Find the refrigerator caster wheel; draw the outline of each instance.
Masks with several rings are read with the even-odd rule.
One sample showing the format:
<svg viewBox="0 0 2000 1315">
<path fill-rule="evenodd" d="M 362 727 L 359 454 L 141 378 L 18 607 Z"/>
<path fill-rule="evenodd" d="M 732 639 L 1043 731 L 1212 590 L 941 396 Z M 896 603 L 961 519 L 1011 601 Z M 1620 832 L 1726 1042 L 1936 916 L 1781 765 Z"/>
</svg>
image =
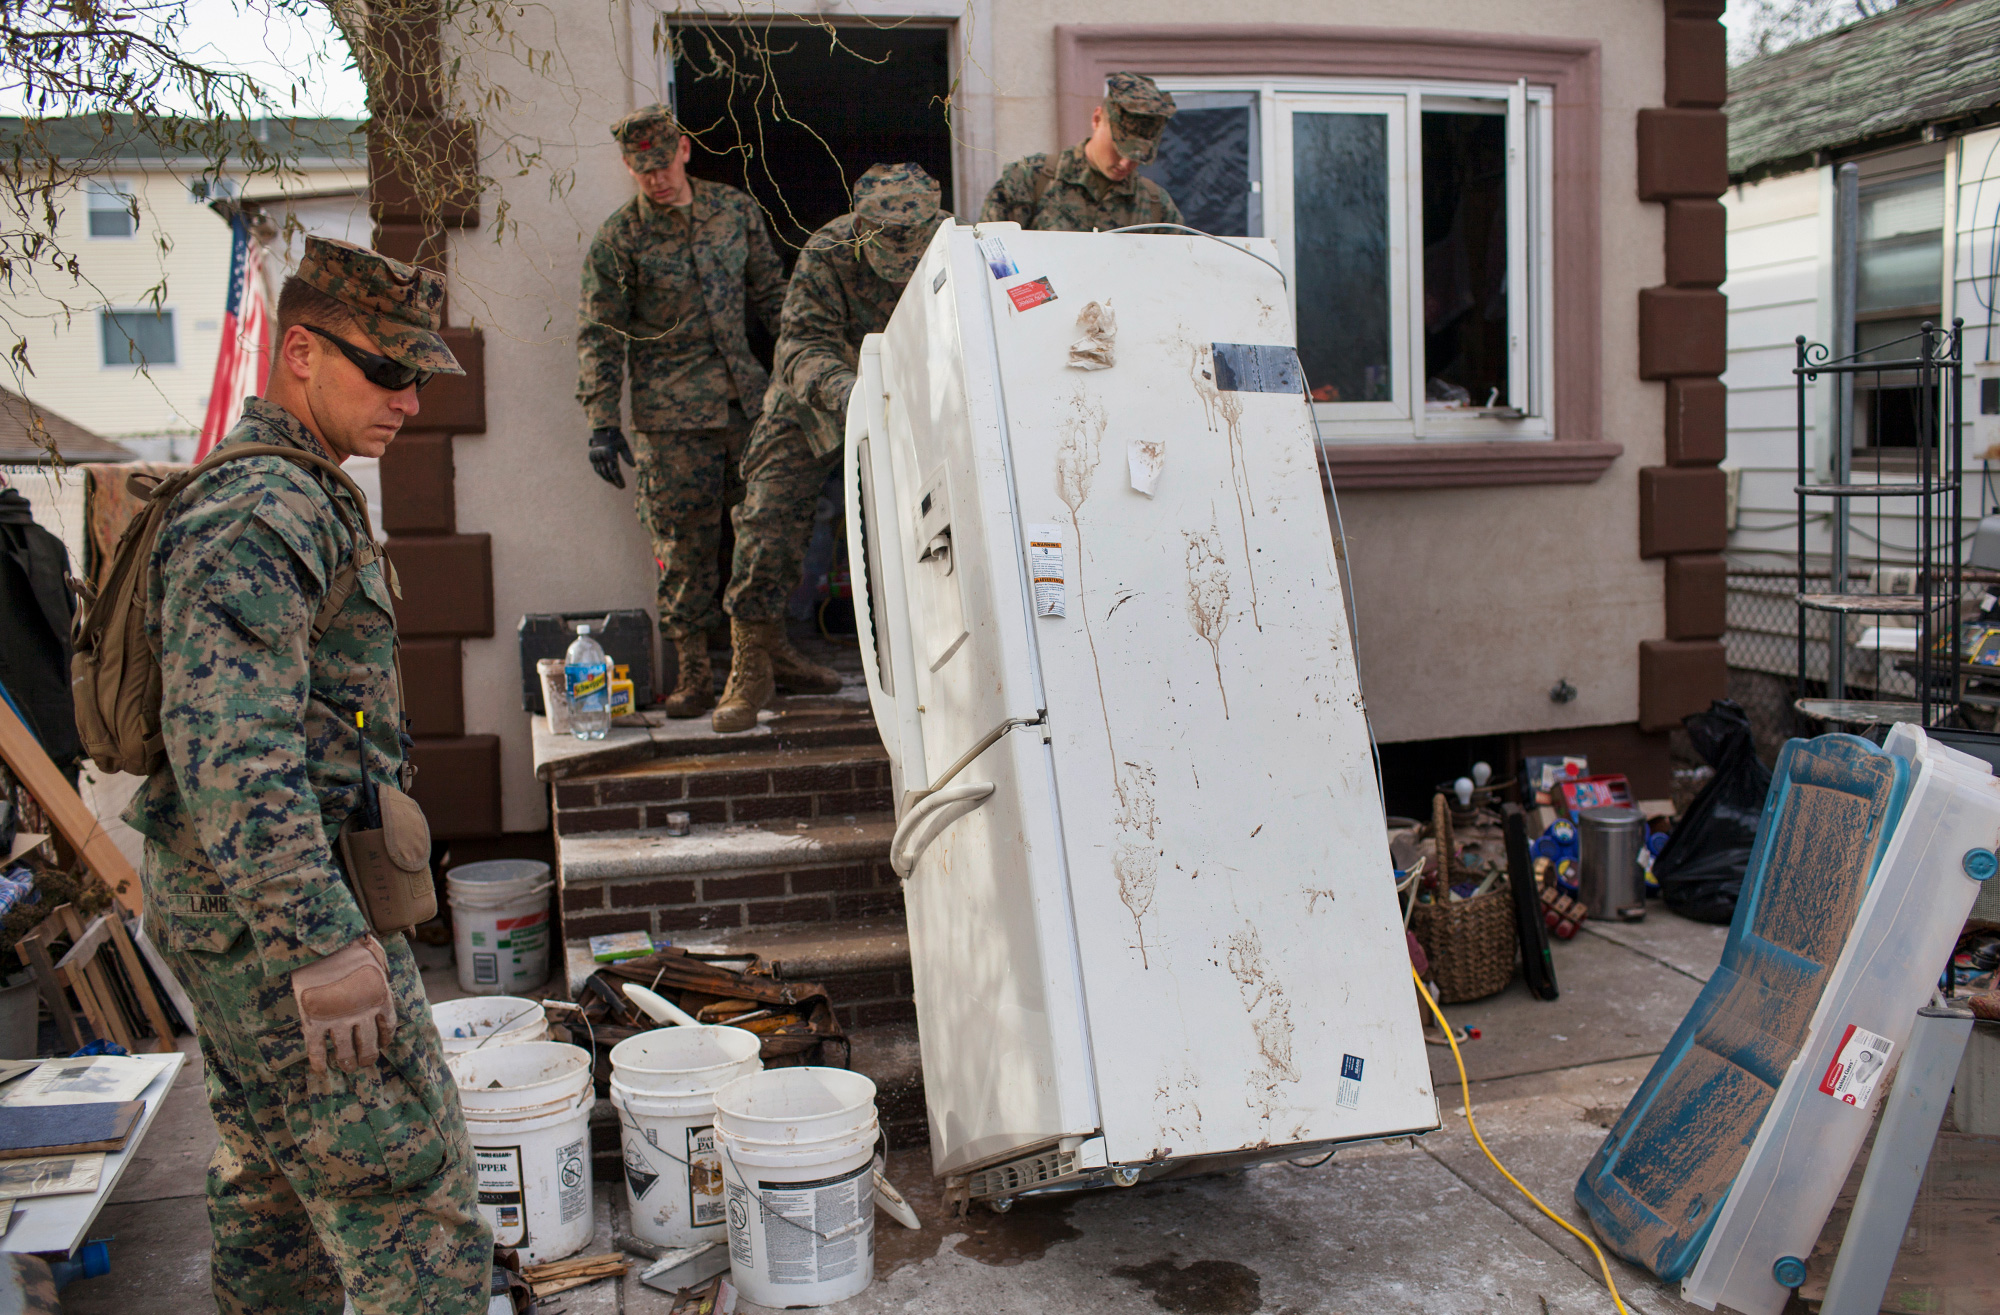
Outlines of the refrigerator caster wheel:
<svg viewBox="0 0 2000 1315">
<path fill-rule="evenodd" d="M 1129 1187 L 1134 1185 L 1139 1181 L 1140 1171 L 1138 1167 L 1114 1166 L 1111 1171 L 1112 1180 L 1119 1187 Z"/>
<path fill-rule="evenodd" d="M 986 1203 L 989 1209 L 998 1214 L 1003 1214 L 1011 1210 L 1015 1203 L 1015 1198 L 1008 1196 L 990 1198 Z"/>
</svg>

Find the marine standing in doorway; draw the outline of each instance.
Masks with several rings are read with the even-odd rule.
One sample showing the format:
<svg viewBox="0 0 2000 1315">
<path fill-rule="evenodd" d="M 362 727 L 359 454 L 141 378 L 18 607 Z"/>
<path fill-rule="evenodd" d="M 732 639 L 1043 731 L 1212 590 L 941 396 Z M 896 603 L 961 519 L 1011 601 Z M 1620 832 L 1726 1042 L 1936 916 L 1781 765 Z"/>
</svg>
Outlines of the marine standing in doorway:
<svg viewBox="0 0 2000 1315">
<path fill-rule="evenodd" d="M 231 459 L 199 477 L 178 496 L 155 544 L 145 587 L 146 629 L 159 661 L 165 763 L 145 781 L 126 817 L 144 836 L 145 923 L 194 1004 L 209 1104 L 221 1137 L 206 1176 L 214 1299 L 222 1312 L 341 1313 L 344 1293 L 360 1315 L 469 1315 L 487 1310 L 492 1237 L 477 1209 L 472 1147 L 416 966 L 404 935 L 372 932 L 338 867 L 330 844 L 359 806 L 364 768 L 377 786 L 396 783 L 403 760 L 392 586 L 355 500 L 327 475 L 280 456 Z M 264 398 L 252 398 L 221 448 L 251 443 L 285 446 L 332 461 L 381 456 L 410 416 L 430 375 L 462 372 L 440 336 L 443 279 L 346 243 L 309 237 L 299 270 L 284 283 L 277 307 L 278 342 Z"/>
<path fill-rule="evenodd" d="M 848 400 L 855 384 L 859 347 L 865 335 L 882 331 L 935 230 L 949 216 L 939 208 L 940 185 L 915 163 L 871 166 L 853 185 L 852 211 L 822 226 L 806 241 L 787 293 L 774 362 L 775 376 L 742 460 L 746 494 L 735 514 L 736 540 L 730 585 L 723 604 L 731 618 L 733 653 L 729 682 L 712 718 L 713 730 L 730 733 L 751 729 L 778 686 L 810 690 L 800 673 L 818 670 L 790 646 L 785 634 L 785 602 L 799 580 L 819 490 L 840 461 Z"/>
<path fill-rule="evenodd" d="M 659 573 L 657 596 L 660 630 L 678 654 L 678 677 L 664 709 L 672 717 L 695 717 L 715 704 L 706 635 L 724 620 L 716 602 L 722 520 L 743 495 L 739 467 L 749 429 L 759 412 L 768 376 L 748 348 L 744 301 L 775 336 L 785 292 L 784 271 L 757 203 L 737 188 L 686 176 L 690 145 L 666 106 L 654 105 L 626 117 L 611 128 L 641 193 L 608 217 L 592 241 L 584 264 L 578 329 L 579 397 L 591 426 L 590 461 L 599 476 L 623 489 L 619 460 L 637 465 L 637 512 L 652 538 Z M 629 367 L 637 462 L 620 429 L 620 396 Z"/>
<path fill-rule="evenodd" d="M 1105 97 L 1093 110 L 1090 137 L 1056 155 L 1035 154 L 1009 164 L 985 198 L 979 222 L 1015 222 L 1025 229 L 1087 232 L 1151 223 L 1183 223 L 1181 211 L 1158 183 L 1138 175 L 1137 168 L 1154 160 L 1160 136 L 1177 109 L 1171 96 L 1144 75 L 1122 72 L 1109 75 Z"/>
</svg>

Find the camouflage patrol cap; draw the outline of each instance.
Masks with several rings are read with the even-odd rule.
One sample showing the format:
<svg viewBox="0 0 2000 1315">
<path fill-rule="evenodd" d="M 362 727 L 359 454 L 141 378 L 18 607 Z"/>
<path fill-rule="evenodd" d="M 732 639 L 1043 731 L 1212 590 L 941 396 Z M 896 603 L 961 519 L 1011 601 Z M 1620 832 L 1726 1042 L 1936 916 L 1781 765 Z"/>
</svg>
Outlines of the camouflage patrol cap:
<svg viewBox="0 0 2000 1315">
<path fill-rule="evenodd" d="M 1108 75 L 1103 103 L 1109 122 L 1114 146 L 1121 156 L 1140 164 L 1150 163 L 1155 156 L 1159 138 L 1177 108 L 1171 95 L 1161 90 L 1150 77 L 1130 72 L 1116 72 Z"/>
<path fill-rule="evenodd" d="M 359 327 L 375 341 L 381 354 L 407 367 L 430 373 L 459 374 L 465 373 L 440 335 L 446 293 L 442 277 L 433 271 L 416 268 L 346 241 L 308 236 L 302 259 L 293 277 L 349 308 Z"/>
<path fill-rule="evenodd" d="M 642 173 L 672 166 L 682 134 L 670 108 L 663 104 L 655 104 L 638 110 L 615 123 L 610 132 L 619 143 L 626 163 L 635 171 Z"/>
<path fill-rule="evenodd" d="M 853 209 L 857 237 L 862 239 L 864 252 L 871 267 L 886 280 L 901 284 L 910 278 L 929 243 L 931 235 L 947 216 L 939 209 L 940 187 L 936 180 L 915 163 L 872 165 L 853 185 Z"/>
</svg>

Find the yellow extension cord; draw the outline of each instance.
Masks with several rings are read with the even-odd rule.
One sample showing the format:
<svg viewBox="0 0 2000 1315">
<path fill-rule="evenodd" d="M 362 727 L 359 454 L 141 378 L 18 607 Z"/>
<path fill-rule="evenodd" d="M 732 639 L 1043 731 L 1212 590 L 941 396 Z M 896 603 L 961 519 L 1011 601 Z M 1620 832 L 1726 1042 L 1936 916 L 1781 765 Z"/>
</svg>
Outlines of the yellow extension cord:
<svg viewBox="0 0 2000 1315">
<path fill-rule="evenodd" d="M 1474 1120 L 1467 1076 L 1455 1034 L 1413 967 L 1412 974 L 1419 992 L 1449 1042 L 1460 1079 L 1464 1112 L 1469 1128 L 1479 1147 L 1494 1168 L 1544 1215 L 1587 1246 L 1600 1264 L 1604 1282 L 1620 1315 L 1629 1315 L 1616 1286 L 1605 1257 L 1594 1240 L 1562 1218 L 1547 1206 L 1503 1165 L 1486 1144 Z"/>
</svg>

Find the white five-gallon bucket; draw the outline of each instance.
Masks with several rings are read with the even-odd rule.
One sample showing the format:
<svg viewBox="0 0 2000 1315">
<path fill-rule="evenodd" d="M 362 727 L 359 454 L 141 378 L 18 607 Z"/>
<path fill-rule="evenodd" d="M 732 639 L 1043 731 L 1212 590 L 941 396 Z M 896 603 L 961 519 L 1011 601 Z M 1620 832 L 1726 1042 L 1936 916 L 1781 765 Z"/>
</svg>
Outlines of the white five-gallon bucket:
<svg viewBox="0 0 2000 1315">
<path fill-rule="evenodd" d="M 453 918 L 459 987 L 469 993 L 487 995 L 514 994 L 539 988 L 549 978 L 549 893 L 553 886 L 548 865 L 539 861 L 513 859 L 468 863 L 447 871 L 447 896 Z"/>
<path fill-rule="evenodd" d="M 524 1265 L 570 1256 L 587 1245 L 593 1232 L 592 1180 L 588 1122 L 593 1099 L 590 1054 L 579 1047 L 544 1041 L 485 1047 L 449 1057 L 474 1151 L 480 1211 L 492 1227 L 496 1245 L 518 1248 Z"/>
<path fill-rule="evenodd" d="M 872 1282 L 874 1224 L 873 1157 L 877 1134 L 874 1083 L 859 1074 L 831 1068 L 789 1066 L 742 1077 L 715 1093 L 717 1145 L 725 1181 L 733 1283 L 748 1301 L 771 1307 L 821 1306 L 855 1296 Z"/>
<path fill-rule="evenodd" d="M 510 996 L 486 996 L 461 999 L 432 1005 L 432 1015 L 447 1055 L 549 1039 L 546 1013 L 540 1001 Z"/>
<path fill-rule="evenodd" d="M 719 1237 L 725 1218 L 721 1164 L 714 1137 L 714 1092 L 731 1081 L 761 1070 L 760 1038 L 746 1030 L 723 1026 L 662 1028 L 631 1037 L 612 1049 L 611 1101 L 619 1113 L 623 1160 L 632 1232 L 643 1240 L 670 1247 L 685 1247 Z"/>
</svg>

